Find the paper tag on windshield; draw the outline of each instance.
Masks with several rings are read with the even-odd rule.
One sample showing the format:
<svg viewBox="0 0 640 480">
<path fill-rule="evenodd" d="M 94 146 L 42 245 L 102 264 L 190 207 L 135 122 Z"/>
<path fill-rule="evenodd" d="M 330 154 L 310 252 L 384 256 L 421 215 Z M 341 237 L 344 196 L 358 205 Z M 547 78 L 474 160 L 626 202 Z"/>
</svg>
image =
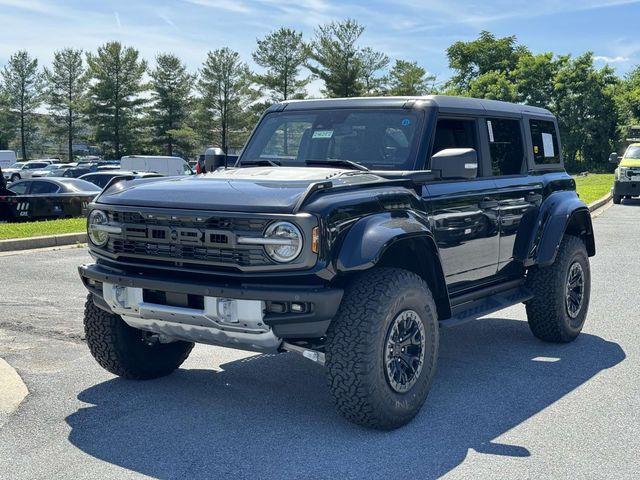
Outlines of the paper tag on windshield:
<svg viewBox="0 0 640 480">
<path fill-rule="evenodd" d="M 543 149 L 544 153 L 544 157 L 553 157 L 555 156 L 553 140 L 552 134 L 546 133 L 542 133 Z"/>
<path fill-rule="evenodd" d="M 333 130 L 317 130 L 313 132 L 312 138 L 315 139 L 327 139 L 331 138 L 333 134 Z"/>
<path fill-rule="evenodd" d="M 494 141 L 494 135 L 492 126 L 492 122 L 489 120 L 487 120 L 487 125 L 489 137 L 490 142 L 493 143 Z"/>
</svg>

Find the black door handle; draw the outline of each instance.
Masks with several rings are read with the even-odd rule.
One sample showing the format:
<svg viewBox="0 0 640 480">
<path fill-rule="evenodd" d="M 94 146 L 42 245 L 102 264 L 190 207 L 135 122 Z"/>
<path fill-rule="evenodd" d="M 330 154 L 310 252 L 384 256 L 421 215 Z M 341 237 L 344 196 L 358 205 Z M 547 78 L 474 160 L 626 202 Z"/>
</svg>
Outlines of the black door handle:
<svg viewBox="0 0 640 480">
<path fill-rule="evenodd" d="M 479 206 L 482 209 L 498 208 L 498 201 L 494 199 L 486 197 L 480 201 Z"/>
<path fill-rule="evenodd" d="M 525 195 L 525 201 L 529 203 L 535 203 L 539 202 L 542 198 L 542 195 L 534 192 L 530 192 Z"/>
</svg>

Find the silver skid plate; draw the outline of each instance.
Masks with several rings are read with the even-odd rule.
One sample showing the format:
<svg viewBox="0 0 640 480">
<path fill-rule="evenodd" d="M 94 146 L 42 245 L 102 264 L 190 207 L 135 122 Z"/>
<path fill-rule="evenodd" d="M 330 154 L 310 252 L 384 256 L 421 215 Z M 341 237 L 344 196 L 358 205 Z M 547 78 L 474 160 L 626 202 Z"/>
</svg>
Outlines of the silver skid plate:
<svg viewBox="0 0 640 480">
<path fill-rule="evenodd" d="M 257 300 L 244 300 L 213 297 L 204 297 L 204 310 L 144 302 L 142 288 L 127 287 L 104 283 L 103 288 L 104 299 L 113 312 L 121 316 L 126 323 L 133 327 L 176 339 L 223 346 L 246 350 L 265 352 L 277 351 L 282 341 L 274 335 L 270 327 L 263 322 L 264 302 Z"/>
</svg>

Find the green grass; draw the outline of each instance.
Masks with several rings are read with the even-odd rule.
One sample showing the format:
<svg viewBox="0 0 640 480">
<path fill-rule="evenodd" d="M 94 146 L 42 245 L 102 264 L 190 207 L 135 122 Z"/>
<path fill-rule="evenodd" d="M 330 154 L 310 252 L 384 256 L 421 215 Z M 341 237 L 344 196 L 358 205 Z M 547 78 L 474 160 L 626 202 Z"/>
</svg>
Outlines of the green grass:
<svg viewBox="0 0 640 480">
<path fill-rule="evenodd" d="M 23 238 L 71 233 L 77 233 L 86 231 L 86 218 L 73 218 L 69 219 L 65 219 L 46 221 L 39 221 L 19 223 L 4 223 L 0 224 L 0 240 L 8 239 Z"/>
<path fill-rule="evenodd" d="M 581 199 L 588 204 L 606 195 L 612 189 L 614 174 L 590 174 L 583 177 L 574 177 L 577 185 L 577 191 Z"/>
</svg>

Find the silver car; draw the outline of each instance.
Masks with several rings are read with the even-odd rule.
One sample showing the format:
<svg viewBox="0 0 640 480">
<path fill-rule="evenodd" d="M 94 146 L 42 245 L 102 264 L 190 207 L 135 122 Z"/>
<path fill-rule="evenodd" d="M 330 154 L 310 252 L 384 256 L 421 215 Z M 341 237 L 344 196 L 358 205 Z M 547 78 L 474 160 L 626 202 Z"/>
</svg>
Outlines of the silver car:
<svg viewBox="0 0 640 480">
<path fill-rule="evenodd" d="M 54 163 L 53 160 L 37 160 L 25 162 L 20 162 L 5 170 L 3 170 L 3 175 L 7 181 L 13 182 L 22 179 L 31 178 L 33 173 L 38 170 L 45 168 Z M 19 165 L 18 168 L 14 166 Z"/>
</svg>

